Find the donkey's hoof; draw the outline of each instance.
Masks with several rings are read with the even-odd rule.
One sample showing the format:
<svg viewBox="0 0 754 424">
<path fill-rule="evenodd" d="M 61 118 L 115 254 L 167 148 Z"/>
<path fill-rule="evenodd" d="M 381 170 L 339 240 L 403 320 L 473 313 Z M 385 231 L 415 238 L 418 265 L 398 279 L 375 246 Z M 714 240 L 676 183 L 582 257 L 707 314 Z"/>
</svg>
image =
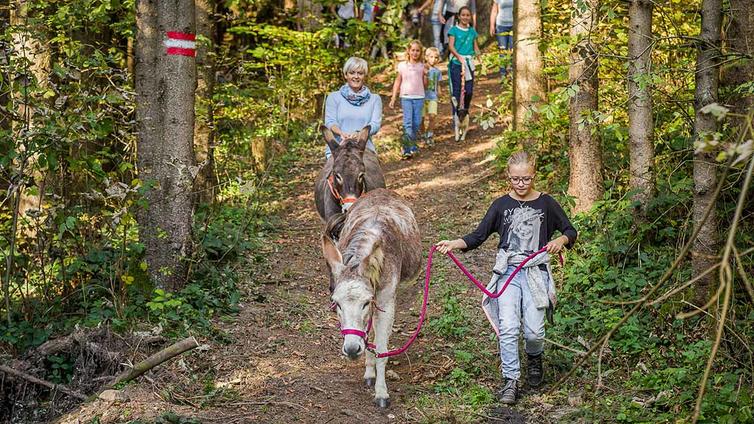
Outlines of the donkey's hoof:
<svg viewBox="0 0 754 424">
<path fill-rule="evenodd" d="M 375 398 L 374 401 L 375 405 L 380 408 L 388 408 L 390 405 L 390 399 L 388 398 Z"/>
<path fill-rule="evenodd" d="M 375 385 L 375 378 L 365 378 L 364 380 L 367 387 L 369 388 L 373 388 Z"/>
</svg>

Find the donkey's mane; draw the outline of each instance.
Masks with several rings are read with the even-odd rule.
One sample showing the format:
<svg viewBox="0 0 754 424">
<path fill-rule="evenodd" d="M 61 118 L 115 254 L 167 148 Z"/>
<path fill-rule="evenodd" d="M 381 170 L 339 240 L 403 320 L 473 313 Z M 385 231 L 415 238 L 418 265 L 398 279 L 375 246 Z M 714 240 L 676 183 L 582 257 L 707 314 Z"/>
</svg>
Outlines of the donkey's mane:
<svg viewBox="0 0 754 424">
<path fill-rule="evenodd" d="M 343 260 L 343 264 L 347 267 L 353 270 L 357 268 L 367 256 L 373 252 L 371 248 L 380 237 L 378 229 L 372 228 L 366 228 L 362 227 L 346 235 L 347 239 L 347 243 L 345 248 L 342 253 Z"/>
</svg>

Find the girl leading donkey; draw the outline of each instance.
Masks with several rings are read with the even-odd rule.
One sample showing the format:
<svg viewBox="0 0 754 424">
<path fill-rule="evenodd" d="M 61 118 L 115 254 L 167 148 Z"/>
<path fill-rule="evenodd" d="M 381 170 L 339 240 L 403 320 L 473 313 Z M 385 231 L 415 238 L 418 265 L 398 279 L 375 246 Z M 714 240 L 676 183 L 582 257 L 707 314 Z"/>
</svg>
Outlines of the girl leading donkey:
<svg viewBox="0 0 754 424">
<path fill-rule="evenodd" d="M 459 239 L 440 241 L 437 245 L 438 251 L 445 253 L 454 249 L 471 250 L 477 248 L 494 232 L 499 234 L 498 252 L 494 269 L 495 275 L 486 289 L 497 292 L 519 264 L 528 256 L 544 247 L 547 252 L 535 256 L 518 272 L 502 295 L 498 299 L 484 298 L 483 303 L 485 311 L 498 334 L 503 378 L 500 401 L 505 404 L 516 403 L 519 388 L 520 368 L 518 349 L 519 333 L 522 325 L 528 362 L 527 381 L 534 388 L 543 382 L 542 359 L 545 333 L 544 326 L 545 316 L 551 314 L 555 303 L 555 291 L 549 261 L 551 254 L 557 254 L 565 247 L 571 247 L 576 239 L 577 233 L 559 203 L 550 195 L 534 190 L 535 164 L 524 151 L 512 154 L 508 161 L 508 177 L 511 188 L 510 192 L 494 201 L 475 231 Z M 557 229 L 562 235 L 550 240 Z"/>
</svg>

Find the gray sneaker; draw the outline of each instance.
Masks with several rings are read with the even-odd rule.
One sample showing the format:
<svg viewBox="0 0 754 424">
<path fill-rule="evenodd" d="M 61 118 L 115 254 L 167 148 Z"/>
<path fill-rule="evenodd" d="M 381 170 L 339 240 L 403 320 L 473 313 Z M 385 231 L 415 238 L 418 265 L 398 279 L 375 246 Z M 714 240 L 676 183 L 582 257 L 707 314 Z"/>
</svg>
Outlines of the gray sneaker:
<svg viewBox="0 0 754 424">
<path fill-rule="evenodd" d="M 518 385 L 518 381 L 511 379 L 505 379 L 503 386 L 499 394 L 499 399 L 502 404 L 515 404 L 517 399 Z"/>
</svg>

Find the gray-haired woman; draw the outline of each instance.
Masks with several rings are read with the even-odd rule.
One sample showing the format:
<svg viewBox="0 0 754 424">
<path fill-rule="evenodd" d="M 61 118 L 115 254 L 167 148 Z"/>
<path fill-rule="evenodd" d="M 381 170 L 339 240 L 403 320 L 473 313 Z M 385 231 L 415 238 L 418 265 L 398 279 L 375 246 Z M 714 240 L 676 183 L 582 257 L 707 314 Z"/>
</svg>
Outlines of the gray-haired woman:
<svg viewBox="0 0 754 424">
<path fill-rule="evenodd" d="M 356 138 L 360 130 L 366 126 L 370 126 L 370 138 L 367 144 L 367 148 L 376 152 L 371 136 L 377 133 L 381 127 L 382 117 L 382 102 L 379 95 L 371 92 L 364 84 L 368 75 L 368 64 L 364 59 L 356 57 L 350 57 L 343 66 L 343 75 L 346 82 L 340 89 L 329 94 L 326 100 L 324 125 L 331 130 L 339 142 Z M 326 147 L 325 154 L 328 159 L 331 155 L 330 148 Z"/>
</svg>

